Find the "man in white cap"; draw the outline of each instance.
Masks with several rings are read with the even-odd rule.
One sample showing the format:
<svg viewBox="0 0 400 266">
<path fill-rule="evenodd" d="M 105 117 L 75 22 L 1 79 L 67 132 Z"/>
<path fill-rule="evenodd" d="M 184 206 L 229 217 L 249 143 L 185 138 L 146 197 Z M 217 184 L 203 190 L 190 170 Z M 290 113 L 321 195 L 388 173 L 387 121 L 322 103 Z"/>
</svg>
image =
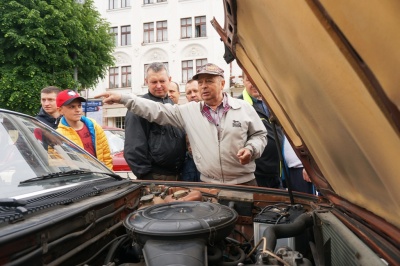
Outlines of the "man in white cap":
<svg viewBox="0 0 400 266">
<path fill-rule="evenodd" d="M 177 105 L 162 104 L 150 101 L 136 96 L 122 95 L 116 92 L 106 92 L 99 94 L 96 98 L 104 97 L 104 104 L 122 103 L 132 112 L 151 121 L 164 125 L 168 124 L 185 129 L 189 139 L 197 169 L 201 174 L 201 181 L 205 182 L 230 184 L 257 185 L 254 174 L 255 168 L 254 160 L 260 156 L 265 148 L 267 131 L 252 106 L 244 101 L 233 98 L 222 92 L 225 84 L 223 70 L 214 64 L 208 63 L 200 68 L 193 79 L 197 80 L 203 101 Z"/>
</svg>

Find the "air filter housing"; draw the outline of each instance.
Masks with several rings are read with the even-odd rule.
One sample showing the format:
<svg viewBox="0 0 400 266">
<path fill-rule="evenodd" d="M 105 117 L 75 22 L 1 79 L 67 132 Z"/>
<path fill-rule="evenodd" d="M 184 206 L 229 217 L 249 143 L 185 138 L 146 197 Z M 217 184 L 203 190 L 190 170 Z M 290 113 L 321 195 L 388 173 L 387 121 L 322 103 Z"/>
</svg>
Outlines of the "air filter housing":
<svg viewBox="0 0 400 266">
<path fill-rule="evenodd" d="M 170 240 L 191 239 L 196 238 L 205 240 L 206 243 L 214 243 L 222 240 L 231 233 L 238 217 L 237 213 L 232 209 L 226 206 L 218 204 L 205 202 L 173 202 L 171 203 L 159 204 L 138 210 L 129 215 L 124 222 L 125 227 L 138 243 L 143 245 L 148 239 L 159 240 Z"/>
</svg>

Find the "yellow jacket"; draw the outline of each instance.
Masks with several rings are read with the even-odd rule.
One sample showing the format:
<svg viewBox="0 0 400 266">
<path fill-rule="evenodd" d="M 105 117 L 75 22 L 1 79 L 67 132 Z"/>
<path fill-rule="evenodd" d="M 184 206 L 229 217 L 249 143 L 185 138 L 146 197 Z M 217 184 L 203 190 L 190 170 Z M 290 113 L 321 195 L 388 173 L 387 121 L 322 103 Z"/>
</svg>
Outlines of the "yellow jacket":
<svg viewBox="0 0 400 266">
<path fill-rule="evenodd" d="M 95 150 L 97 159 L 103 162 L 106 166 L 112 170 L 113 165 L 112 163 L 112 159 L 108 142 L 107 138 L 101 126 L 92 119 L 82 116 L 81 120 L 88 128 L 91 135 Z M 77 132 L 72 128 L 69 125 L 64 117 L 62 117 L 58 126 L 57 131 L 58 132 L 66 137 L 78 145 L 83 149 L 83 144 Z"/>
</svg>

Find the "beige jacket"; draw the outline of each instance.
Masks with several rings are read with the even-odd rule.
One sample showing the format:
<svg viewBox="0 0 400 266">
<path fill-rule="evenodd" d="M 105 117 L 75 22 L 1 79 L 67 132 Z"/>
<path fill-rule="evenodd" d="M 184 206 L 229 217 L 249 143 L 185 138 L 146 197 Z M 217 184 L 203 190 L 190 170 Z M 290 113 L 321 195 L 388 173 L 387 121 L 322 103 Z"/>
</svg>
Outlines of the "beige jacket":
<svg viewBox="0 0 400 266">
<path fill-rule="evenodd" d="M 253 160 L 260 157 L 267 143 L 267 131 L 258 116 L 253 107 L 244 101 L 227 96 L 229 105 L 232 107 L 222 118 L 220 124 L 222 131 L 219 137 L 215 124 L 210 123 L 202 114 L 201 110 L 203 106 L 203 102 L 192 102 L 181 105 L 160 104 L 149 100 L 134 96 L 123 95 L 121 101 L 127 108 L 136 114 L 152 122 L 164 125 L 168 124 L 185 129 L 192 147 L 193 157 L 197 168 L 201 174 L 201 180 L 205 182 L 235 184 L 245 183 L 254 179 L 255 163 Z M 245 147 L 252 151 L 252 160 L 249 164 L 241 165 L 236 155 L 239 149 Z"/>
</svg>

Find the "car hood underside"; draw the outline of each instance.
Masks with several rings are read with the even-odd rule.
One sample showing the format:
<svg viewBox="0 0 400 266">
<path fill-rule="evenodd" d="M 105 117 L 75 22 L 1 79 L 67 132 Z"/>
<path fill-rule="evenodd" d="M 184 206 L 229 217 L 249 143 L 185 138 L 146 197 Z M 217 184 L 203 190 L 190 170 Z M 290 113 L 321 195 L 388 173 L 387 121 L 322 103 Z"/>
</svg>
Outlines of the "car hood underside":
<svg viewBox="0 0 400 266">
<path fill-rule="evenodd" d="M 400 143 L 399 139 L 400 125 L 400 95 L 399 91 L 400 77 L 398 73 L 400 58 L 400 15 L 400 2 L 394 0 L 385 2 L 374 0 L 366 2 L 352 0 L 322 1 L 303 1 L 225 0 L 225 24 L 223 28 L 214 18 L 212 22 L 226 46 L 225 59 L 229 62 L 235 58 L 261 92 L 268 105 L 278 120 L 319 190 L 335 204 L 361 216 L 365 208 L 369 214 L 379 216 L 399 229 L 400 199 L 400 162 Z"/>
</svg>

